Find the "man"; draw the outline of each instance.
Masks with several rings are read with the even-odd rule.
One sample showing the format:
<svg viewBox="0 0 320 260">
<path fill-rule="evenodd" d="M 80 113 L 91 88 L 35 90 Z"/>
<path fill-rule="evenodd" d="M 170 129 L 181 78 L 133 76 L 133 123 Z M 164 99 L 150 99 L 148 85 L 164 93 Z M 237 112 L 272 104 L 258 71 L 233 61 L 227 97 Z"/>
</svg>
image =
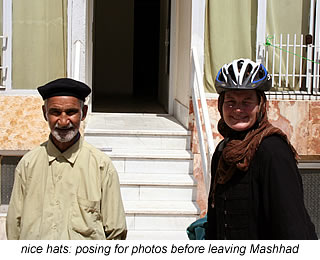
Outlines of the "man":
<svg viewBox="0 0 320 260">
<path fill-rule="evenodd" d="M 67 78 L 57 79 L 37 89 L 45 102 L 42 108 L 44 117 L 48 123 L 51 132 L 48 141 L 26 154 L 19 163 L 16 169 L 14 186 L 8 211 L 6 227 L 8 239 L 113 239 L 125 239 L 127 231 L 123 206 L 121 198 L 118 175 L 109 157 L 84 141 L 79 132 L 80 123 L 86 118 L 88 108 L 84 103 L 86 97 L 90 94 L 91 90 L 86 84 Z"/>
</svg>

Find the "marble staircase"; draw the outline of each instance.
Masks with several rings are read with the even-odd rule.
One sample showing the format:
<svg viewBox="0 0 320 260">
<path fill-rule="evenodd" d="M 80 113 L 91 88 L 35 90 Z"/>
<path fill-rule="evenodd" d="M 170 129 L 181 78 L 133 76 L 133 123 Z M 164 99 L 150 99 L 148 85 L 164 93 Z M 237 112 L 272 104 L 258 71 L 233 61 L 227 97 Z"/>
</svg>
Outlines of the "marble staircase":
<svg viewBox="0 0 320 260">
<path fill-rule="evenodd" d="M 121 191 L 125 209 L 128 228 L 128 239 L 151 240 L 157 240 L 161 239 L 170 240 L 188 239 L 186 232 L 186 227 L 198 218 L 199 212 L 196 203 L 196 184 L 192 176 L 193 166 L 193 158 L 190 148 L 190 132 L 178 123 L 172 116 L 166 115 L 144 114 L 106 114 L 92 113 L 87 120 L 84 136 L 86 140 L 110 156 L 118 172 L 121 186 Z"/>
</svg>

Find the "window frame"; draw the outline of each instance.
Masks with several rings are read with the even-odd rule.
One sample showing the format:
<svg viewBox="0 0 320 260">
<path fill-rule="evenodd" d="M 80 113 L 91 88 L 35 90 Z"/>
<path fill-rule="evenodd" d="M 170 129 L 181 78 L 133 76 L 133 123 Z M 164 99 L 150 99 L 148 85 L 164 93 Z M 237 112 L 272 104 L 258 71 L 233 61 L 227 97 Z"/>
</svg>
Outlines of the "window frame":
<svg viewBox="0 0 320 260">
<path fill-rule="evenodd" d="M 3 81 L 3 85 L 0 88 L 1 91 L 5 90 L 3 91 L 11 90 L 11 86 L 12 58 L 12 0 L 7 0 L 3 1 L 3 15 L 2 13 L 3 21 L 3 27 L 2 52 L 2 58 L 3 56 L 2 65 L 3 69 L 1 71 Z"/>
</svg>

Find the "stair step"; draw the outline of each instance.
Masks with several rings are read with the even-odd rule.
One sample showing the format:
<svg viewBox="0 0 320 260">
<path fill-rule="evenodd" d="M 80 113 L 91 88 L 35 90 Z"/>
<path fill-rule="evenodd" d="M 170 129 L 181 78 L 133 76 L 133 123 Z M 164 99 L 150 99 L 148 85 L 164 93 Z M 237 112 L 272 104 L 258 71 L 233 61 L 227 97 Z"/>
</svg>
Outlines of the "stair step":
<svg viewBox="0 0 320 260">
<path fill-rule="evenodd" d="M 167 135 L 162 135 L 158 132 L 154 132 L 156 133 L 146 135 L 139 133 L 133 133 L 124 135 L 117 133 L 112 134 L 92 133 L 85 133 L 85 140 L 89 143 L 96 147 L 105 147 L 111 149 L 115 149 L 120 148 L 124 149 L 132 147 L 136 149 L 151 150 L 156 148 L 162 150 L 186 149 L 190 149 L 190 144 L 191 136 L 186 136 L 173 134 Z"/>
<path fill-rule="evenodd" d="M 90 128 L 86 128 L 85 131 L 85 136 L 112 136 L 114 135 L 122 137 L 123 136 L 134 136 L 138 135 L 145 136 L 154 136 L 152 135 L 161 136 L 190 136 L 192 132 L 188 130 L 183 128 L 177 130 L 167 129 L 157 129 L 157 128 L 149 130 L 147 129 L 104 129 Z"/>
<path fill-rule="evenodd" d="M 126 173 L 124 174 L 119 174 L 119 176 L 121 187 L 121 192 L 123 200 L 134 201 L 158 201 L 162 200 L 169 201 L 189 201 L 196 200 L 196 184 L 194 180 L 191 175 L 185 174 L 134 174 Z"/>
<path fill-rule="evenodd" d="M 123 185 L 128 185 L 151 186 L 195 186 L 196 184 L 194 179 L 192 175 L 186 174 L 150 174 L 128 173 L 121 173 L 120 175 L 119 173 L 120 184 Z"/>
<path fill-rule="evenodd" d="M 127 236 L 126 240 L 189 240 L 186 231 L 141 231 L 129 230 Z"/>
<path fill-rule="evenodd" d="M 190 134 L 190 131 L 186 130 L 173 116 L 169 115 L 136 114 L 118 114 L 114 113 L 110 114 L 100 113 L 91 113 L 87 118 L 86 122 L 86 126 L 85 133 L 92 133 L 96 132 L 121 134 L 134 133 L 145 134 L 152 133 L 156 132 L 165 134 L 172 133 L 184 134 L 185 133 Z"/>
<path fill-rule="evenodd" d="M 148 202 L 155 201 L 187 201 L 196 200 L 196 187 L 189 187 L 175 186 L 174 188 L 171 186 L 165 186 L 163 187 L 157 186 L 157 189 L 153 186 L 121 186 L 121 193 L 123 200 L 132 201 L 150 201 Z"/>
<path fill-rule="evenodd" d="M 128 230 L 151 231 L 151 230 L 158 231 L 165 231 L 163 230 L 172 231 L 185 231 L 188 226 L 198 218 L 198 216 L 190 215 L 172 215 L 168 216 L 162 215 L 146 215 L 134 214 L 126 215 L 126 219 L 127 225 Z"/>
<path fill-rule="evenodd" d="M 150 159 L 185 159 L 189 160 L 193 159 L 193 155 L 191 151 L 189 150 L 142 150 L 136 149 L 132 146 L 132 150 L 128 149 L 112 149 L 112 151 L 105 151 L 105 155 L 106 154 L 111 158 L 125 158 Z M 104 151 L 104 148 L 100 148 L 100 150 Z"/>
<path fill-rule="evenodd" d="M 126 214 L 137 214 L 160 215 L 199 215 L 199 210 L 195 202 L 191 201 L 151 201 L 153 202 L 147 201 L 129 201 L 123 200 L 124 207 Z"/>
<path fill-rule="evenodd" d="M 193 172 L 193 159 L 192 161 L 193 156 L 190 151 L 157 151 L 153 150 L 147 151 L 135 151 L 117 150 L 110 153 L 105 152 L 111 159 L 115 167 L 119 173 L 137 173 L 160 174 L 171 174 L 175 173 L 180 174 L 187 174 Z"/>
<path fill-rule="evenodd" d="M 126 115 L 125 117 L 117 115 L 93 114 L 89 117 L 84 134 L 86 141 L 97 147 L 113 149 L 121 148 L 126 149 L 132 147 L 136 149 L 150 150 L 155 149 L 167 150 L 178 149 L 190 149 L 191 132 L 189 131 L 179 124 L 177 120 L 171 116 L 161 116 L 153 115 L 149 116 L 143 115 Z"/>
<path fill-rule="evenodd" d="M 123 158 L 112 158 L 112 161 L 119 174 L 120 173 L 136 173 L 159 174 L 170 174 L 174 173 L 179 174 L 189 174 L 193 172 L 193 161 L 189 159 L 182 160 L 180 159 L 141 159 L 135 158 L 137 159 Z"/>
</svg>

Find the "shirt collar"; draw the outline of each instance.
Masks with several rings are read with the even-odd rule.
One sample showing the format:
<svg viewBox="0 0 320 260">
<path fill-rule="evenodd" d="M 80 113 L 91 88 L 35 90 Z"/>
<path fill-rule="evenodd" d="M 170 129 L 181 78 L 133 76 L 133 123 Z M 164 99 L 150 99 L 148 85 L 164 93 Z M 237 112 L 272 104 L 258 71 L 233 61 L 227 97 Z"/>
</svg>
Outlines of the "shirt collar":
<svg viewBox="0 0 320 260">
<path fill-rule="evenodd" d="M 59 157 L 64 157 L 69 163 L 74 164 L 80 151 L 81 146 L 82 148 L 83 139 L 81 136 L 73 145 L 66 150 L 67 151 L 62 152 L 55 146 L 50 137 L 47 144 L 47 148 L 48 158 L 50 163 Z"/>
</svg>

